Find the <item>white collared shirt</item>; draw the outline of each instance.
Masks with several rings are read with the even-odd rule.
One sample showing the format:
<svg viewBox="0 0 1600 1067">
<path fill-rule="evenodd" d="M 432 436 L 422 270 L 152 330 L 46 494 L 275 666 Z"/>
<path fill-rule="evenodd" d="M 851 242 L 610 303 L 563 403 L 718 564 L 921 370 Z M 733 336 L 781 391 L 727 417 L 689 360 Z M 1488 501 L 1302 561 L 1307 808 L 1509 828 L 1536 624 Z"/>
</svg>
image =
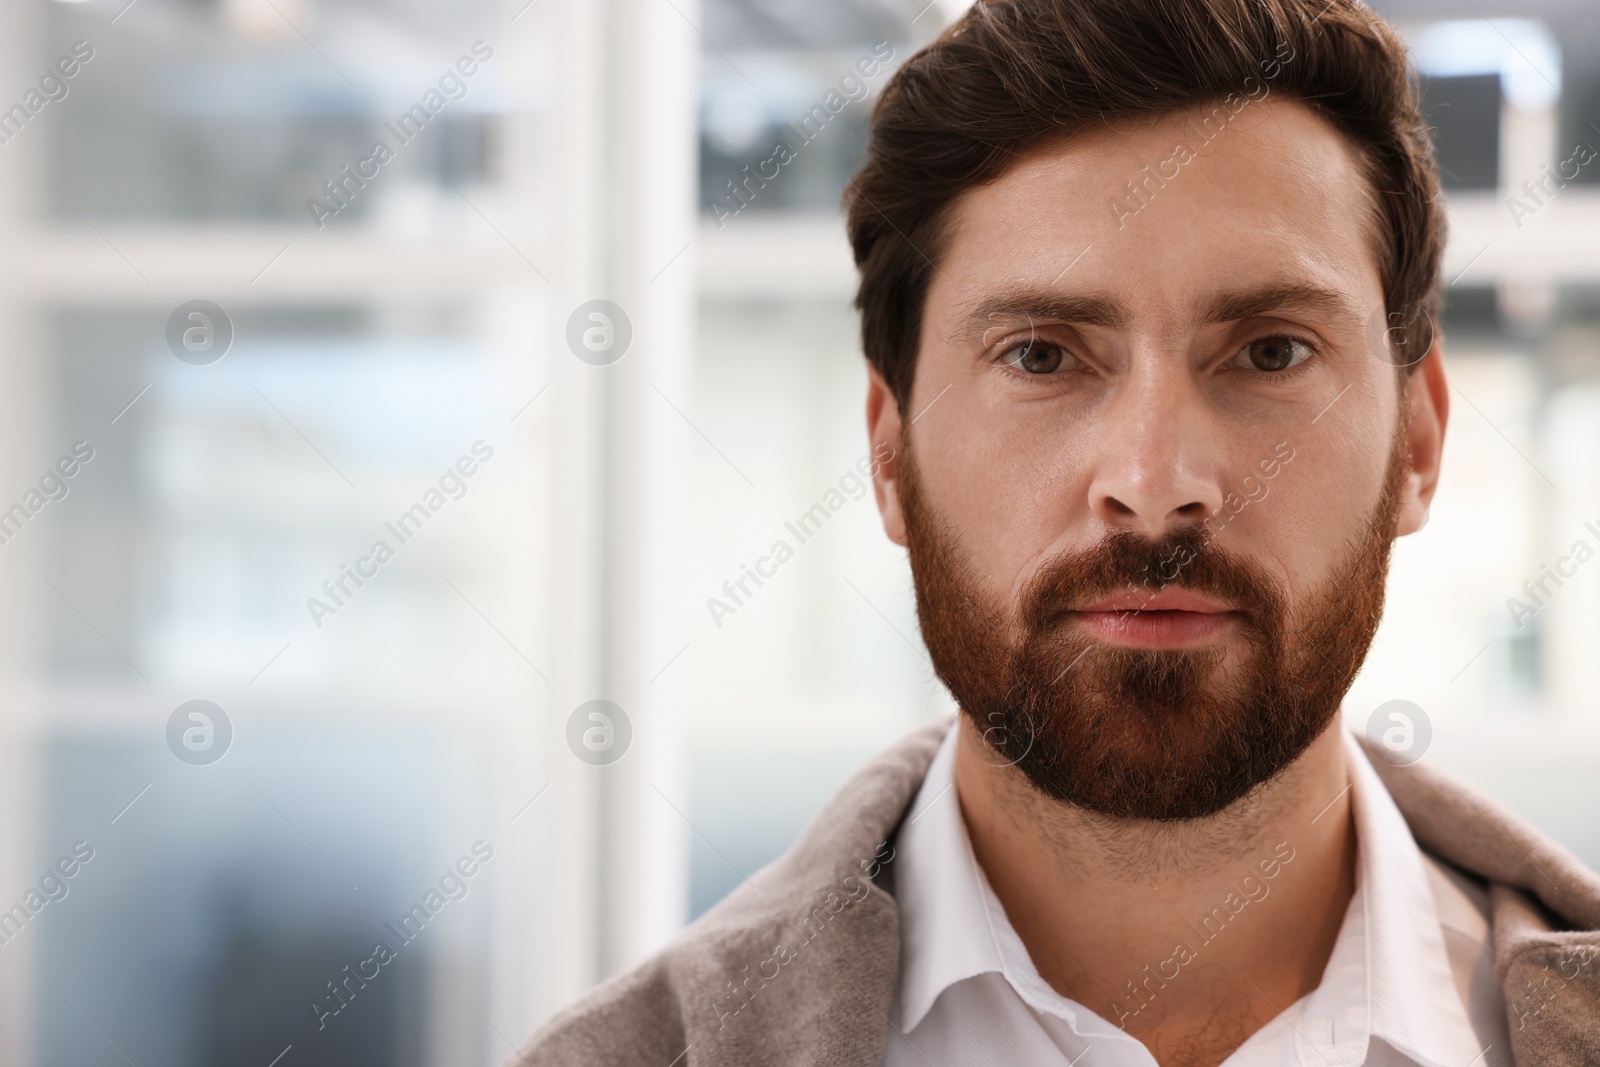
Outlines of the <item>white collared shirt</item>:
<svg viewBox="0 0 1600 1067">
<path fill-rule="evenodd" d="M 1223 1062 L 1223 1067 L 1356 1067 L 1492 1067 L 1511 1063 L 1505 1004 L 1492 973 L 1485 890 L 1423 854 L 1366 755 L 1346 730 L 1358 851 L 1355 890 L 1319 985 L 1253 1034 Z M 1158 1067 L 1147 1046 L 1092 1009 L 1057 993 L 1041 978 L 976 860 L 953 789 L 953 765 L 960 727 L 954 720 L 895 841 L 895 887 L 902 939 L 900 975 L 882 1067 L 968 1067 L 974 1065 L 1109 1067 Z"/>
</svg>

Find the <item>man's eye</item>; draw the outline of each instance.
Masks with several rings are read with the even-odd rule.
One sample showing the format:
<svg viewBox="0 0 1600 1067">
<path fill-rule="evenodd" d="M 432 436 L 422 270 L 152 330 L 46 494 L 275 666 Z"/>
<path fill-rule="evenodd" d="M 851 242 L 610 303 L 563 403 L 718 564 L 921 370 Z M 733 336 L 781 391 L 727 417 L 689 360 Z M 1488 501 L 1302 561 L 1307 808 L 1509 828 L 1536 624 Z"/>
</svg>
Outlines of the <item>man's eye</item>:
<svg viewBox="0 0 1600 1067">
<path fill-rule="evenodd" d="M 1305 343 L 1291 337 L 1261 337 L 1245 345 L 1233 358 L 1232 365 L 1244 369 L 1266 372 L 1278 372 L 1289 369 L 1302 363 L 1312 355 L 1311 348 Z"/>
<path fill-rule="evenodd" d="M 1040 375 L 1053 373 L 1069 363 L 1070 357 L 1061 346 L 1036 339 L 1013 345 L 1002 353 L 1002 359 L 1012 366 L 1027 373 Z"/>
</svg>

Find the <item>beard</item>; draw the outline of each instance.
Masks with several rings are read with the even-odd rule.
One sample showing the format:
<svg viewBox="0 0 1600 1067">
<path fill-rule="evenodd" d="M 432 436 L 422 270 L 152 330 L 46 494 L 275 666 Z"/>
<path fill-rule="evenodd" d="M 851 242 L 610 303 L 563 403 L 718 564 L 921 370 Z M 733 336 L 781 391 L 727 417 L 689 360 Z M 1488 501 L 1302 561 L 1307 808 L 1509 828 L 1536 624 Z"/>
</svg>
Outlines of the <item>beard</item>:
<svg viewBox="0 0 1600 1067">
<path fill-rule="evenodd" d="M 955 532 L 927 506 L 910 448 L 901 451 L 898 483 L 922 633 L 936 672 L 982 735 L 989 762 L 1016 765 L 1039 794 L 1117 819 L 1194 820 L 1215 814 L 1266 783 L 1297 759 L 1332 722 L 1378 628 L 1403 481 L 1410 459 L 1403 423 L 1393 440 L 1379 503 L 1330 573 L 1291 617 L 1283 583 L 1256 562 L 1219 548 L 1207 526 L 1187 524 L 1154 543 L 1122 527 L 1083 552 L 1067 553 L 1045 565 L 1021 590 L 1014 618 L 980 588 Z M 1153 592 L 1168 585 L 1214 597 L 1243 615 L 1226 640 L 1196 649 L 1143 649 L 1110 645 L 1091 637 L 1071 622 L 1070 609 L 1131 589 Z M 1233 670 L 1225 671 L 1230 643 L 1240 650 Z M 1248 507 L 1272 507 L 1265 497 Z"/>
</svg>

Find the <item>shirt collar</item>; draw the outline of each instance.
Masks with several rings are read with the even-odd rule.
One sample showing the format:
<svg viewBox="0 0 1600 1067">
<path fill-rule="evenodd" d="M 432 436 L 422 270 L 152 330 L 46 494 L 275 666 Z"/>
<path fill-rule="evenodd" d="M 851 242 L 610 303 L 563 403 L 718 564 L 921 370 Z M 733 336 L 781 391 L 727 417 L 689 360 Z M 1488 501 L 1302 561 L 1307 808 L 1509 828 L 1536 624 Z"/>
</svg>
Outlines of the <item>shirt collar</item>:
<svg viewBox="0 0 1600 1067">
<path fill-rule="evenodd" d="M 957 801 L 953 775 L 956 748 L 960 738 L 960 717 L 956 714 L 896 840 L 896 892 L 902 937 L 897 1027 L 907 1033 L 921 1022 L 944 990 L 965 979 L 990 972 L 1002 974 L 1026 1004 L 1063 1020 L 1079 1036 L 1105 1041 L 1141 1043 L 1106 1019 L 1056 992 L 1042 979 L 977 861 Z"/>
<path fill-rule="evenodd" d="M 1343 731 L 1350 777 L 1350 794 L 1357 839 L 1356 890 L 1318 988 L 1292 1007 L 1297 1044 L 1315 1043 L 1322 1056 L 1308 1051 L 1307 1062 L 1362 1063 L 1367 1059 L 1369 1038 L 1377 1037 L 1415 1061 L 1433 1067 L 1459 1067 L 1481 1057 L 1464 1007 L 1460 1002 L 1425 861 L 1404 818 L 1352 733 Z"/>
<path fill-rule="evenodd" d="M 928 770 L 895 843 L 897 859 L 896 894 L 901 930 L 901 974 L 898 993 L 899 1027 L 905 1033 L 920 1023 L 944 988 L 978 974 L 1002 970 L 1000 956 L 985 921 L 981 931 L 975 922 L 988 919 L 979 886 L 971 874 L 977 867 L 956 798 L 953 775 L 954 754 L 960 727 L 958 712 Z"/>
<path fill-rule="evenodd" d="M 1227 1061 L 1243 1065 L 1287 1035 L 1306 1062 L 1342 1067 L 1365 1061 L 1370 1037 L 1378 1037 L 1426 1067 L 1460 1067 L 1481 1055 L 1458 997 L 1424 860 L 1403 817 L 1352 734 L 1344 731 L 1351 780 L 1350 791 L 1358 842 L 1356 889 L 1319 986 L 1252 1036 Z M 1033 1008 L 1055 1015 L 1084 1037 L 1136 1041 L 1101 1015 L 1055 992 L 1039 975 L 976 860 L 955 795 L 953 771 L 961 724 L 956 714 L 897 837 L 897 895 L 902 936 L 897 1026 L 905 1033 L 920 1024 L 944 989 L 975 975 L 998 971 Z"/>
</svg>

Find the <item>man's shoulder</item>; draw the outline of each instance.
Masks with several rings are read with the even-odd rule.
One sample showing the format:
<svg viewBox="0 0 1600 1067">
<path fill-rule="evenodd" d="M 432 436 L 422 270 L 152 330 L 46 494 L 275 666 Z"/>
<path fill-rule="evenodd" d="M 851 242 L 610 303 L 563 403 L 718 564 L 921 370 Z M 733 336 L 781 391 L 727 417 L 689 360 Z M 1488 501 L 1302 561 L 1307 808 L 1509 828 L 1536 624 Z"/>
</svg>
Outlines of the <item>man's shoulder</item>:
<svg viewBox="0 0 1600 1067">
<path fill-rule="evenodd" d="M 511 1062 L 526 1064 L 648 1063 L 653 1065 L 783 1063 L 786 1049 L 816 1062 L 875 1064 L 881 1054 L 883 1013 L 889 1009 L 898 973 L 899 931 L 894 901 L 874 883 L 893 856 L 887 843 L 922 780 L 950 723 L 943 720 L 919 727 L 873 759 L 842 786 L 783 855 L 757 873 L 641 965 L 607 981 L 549 1020 Z"/>
<path fill-rule="evenodd" d="M 1415 840 L 1426 852 L 1443 859 L 1487 885 L 1496 884 L 1528 893 L 1567 928 L 1586 931 L 1600 930 L 1600 877 L 1567 849 L 1511 811 L 1476 790 L 1423 763 L 1393 764 L 1366 738 L 1358 737 L 1373 767 L 1405 819 Z"/>
<path fill-rule="evenodd" d="M 512 1062 L 523 1064 L 614 1064 L 649 1063 L 664 1065 L 678 1062 L 684 1049 L 683 1028 L 678 1001 L 673 997 L 663 958 L 658 955 L 635 969 L 611 978 L 553 1016 L 517 1053 Z"/>
<path fill-rule="evenodd" d="M 1495 978 L 1505 999 L 1513 1055 L 1517 1064 L 1576 1065 L 1600 1062 L 1600 876 L 1557 842 L 1493 800 L 1421 763 L 1395 767 L 1371 742 L 1361 739 L 1374 767 L 1406 821 L 1418 845 L 1487 889 Z"/>
</svg>

